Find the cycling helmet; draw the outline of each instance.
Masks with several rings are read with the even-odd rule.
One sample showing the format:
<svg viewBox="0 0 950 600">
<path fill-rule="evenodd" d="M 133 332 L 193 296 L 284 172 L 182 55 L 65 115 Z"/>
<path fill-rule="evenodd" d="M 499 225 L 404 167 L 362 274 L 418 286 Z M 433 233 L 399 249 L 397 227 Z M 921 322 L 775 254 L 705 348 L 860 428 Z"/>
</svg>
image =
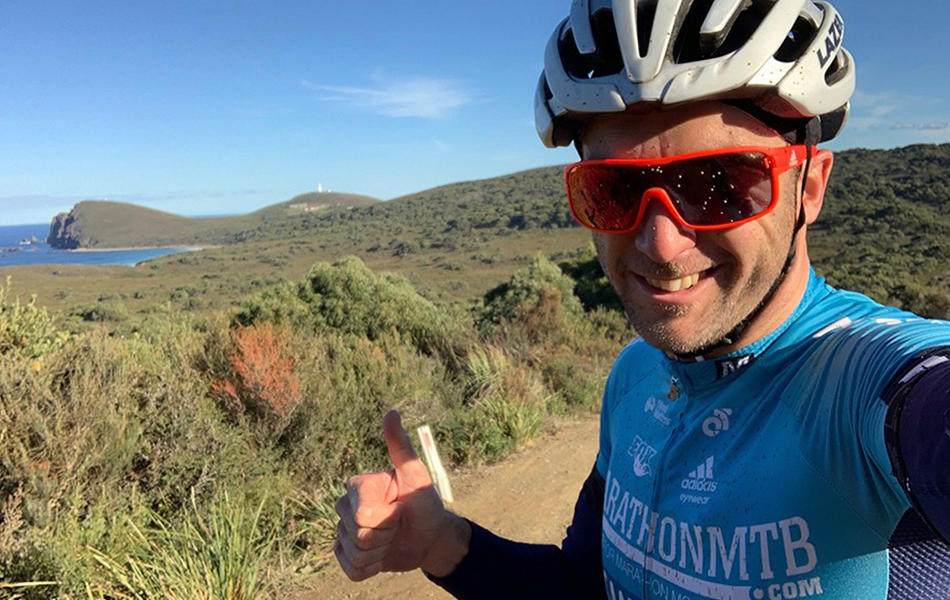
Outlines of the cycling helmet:
<svg viewBox="0 0 950 600">
<path fill-rule="evenodd" d="M 617 112 L 648 103 L 667 105 L 713 99 L 734 103 L 777 131 L 791 143 L 814 144 L 836 138 L 848 117 L 849 99 L 855 88 L 855 70 L 851 56 L 842 46 L 844 21 L 828 2 L 805 0 L 573 0 L 570 16 L 557 27 L 548 44 L 535 102 L 536 127 L 544 144 L 551 148 L 576 142 L 584 120 L 599 114 Z"/>
</svg>

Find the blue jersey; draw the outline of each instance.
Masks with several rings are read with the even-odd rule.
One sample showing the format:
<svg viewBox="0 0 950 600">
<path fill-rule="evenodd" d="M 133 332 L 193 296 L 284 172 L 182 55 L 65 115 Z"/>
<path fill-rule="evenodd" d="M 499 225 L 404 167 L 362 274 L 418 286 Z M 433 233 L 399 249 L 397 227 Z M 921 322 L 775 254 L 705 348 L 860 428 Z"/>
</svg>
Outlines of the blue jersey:
<svg viewBox="0 0 950 600">
<path fill-rule="evenodd" d="M 662 352 L 639 340 L 626 347 L 614 365 L 605 390 L 597 470 L 605 480 L 602 525 L 602 561 L 609 599 L 690 600 L 696 599 L 745 600 L 804 598 L 884 600 L 888 585 L 888 540 L 910 503 L 893 473 L 884 438 L 886 407 L 880 396 L 890 379 L 921 349 L 950 344 L 950 325 L 880 305 L 861 295 L 833 289 L 812 273 L 803 300 L 788 320 L 773 333 L 749 347 L 716 360 L 686 364 L 668 359 Z"/>
</svg>

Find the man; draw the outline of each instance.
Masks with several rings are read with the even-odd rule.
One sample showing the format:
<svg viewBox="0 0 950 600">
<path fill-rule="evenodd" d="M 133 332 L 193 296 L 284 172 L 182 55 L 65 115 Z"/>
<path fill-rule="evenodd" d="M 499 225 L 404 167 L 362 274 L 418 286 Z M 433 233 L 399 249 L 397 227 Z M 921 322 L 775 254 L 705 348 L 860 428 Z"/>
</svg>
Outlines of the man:
<svg viewBox="0 0 950 600">
<path fill-rule="evenodd" d="M 950 530 L 950 323 L 927 320 L 827 286 L 809 267 L 806 231 L 821 209 L 833 157 L 813 146 L 839 134 L 855 84 L 852 60 L 842 47 L 843 21 L 831 5 L 800 0 L 613 0 L 577 0 L 549 44 L 536 104 L 538 130 L 547 146 L 576 144 L 584 160 L 566 169 L 570 206 L 579 223 L 593 230 L 599 260 L 641 337 L 620 353 L 604 392 L 599 453 L 561 548 L 510 542 L 445 511 L 394 412 L 383 421 L 394 470 L 355 477 L 337 507 L 340 518 L 335 552 L 345 572 L 356 581 L 380 572 L 419 568 L 459 598 L 747 599 L 824 597 L 838 599 L 950 598 L 950 555 L 924 523 L 946 538 Z M 901 552 L 909 547 L 946 562 L 934 565 L 925 581 L 906 581 L 917 572 Z"/>
</svg>

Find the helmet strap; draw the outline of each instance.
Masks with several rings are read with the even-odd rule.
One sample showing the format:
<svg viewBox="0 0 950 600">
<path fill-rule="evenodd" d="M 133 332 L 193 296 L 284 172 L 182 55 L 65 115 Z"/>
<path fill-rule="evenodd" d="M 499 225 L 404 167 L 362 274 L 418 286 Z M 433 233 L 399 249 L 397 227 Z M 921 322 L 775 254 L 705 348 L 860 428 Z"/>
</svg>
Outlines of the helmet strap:
<svg viewBox="0 0 950 600">
<path fill-rule="evenodd" d="M 722 102 L 740 109 L 775 131 L 791 145 L 801 144 L 812 146 L 824 141 L 821 117 L 817 116 L 812 117 L 786 118 L 778 116 L 762 108 L 751 99 L 729 99 Z"/>
<path fill-rule="evenodd" d="M 812 155 L 812 146 L 808 145 L 801 191 L 802 202 L 800 208 L 792 234 L 789 248 L 782 269 L 766 293 L 753 310 L 722 338 L 693 352 L 673 355 L 679 361 L 694 361 L 718 349 L 734 344 L 741 336 L 752 322 L 765 308 L 770 302 L 788 275 L 796 255 L 796 240 L 798 233 L 805 224 L 804 196 L 809 174 Z"/>
</svg>

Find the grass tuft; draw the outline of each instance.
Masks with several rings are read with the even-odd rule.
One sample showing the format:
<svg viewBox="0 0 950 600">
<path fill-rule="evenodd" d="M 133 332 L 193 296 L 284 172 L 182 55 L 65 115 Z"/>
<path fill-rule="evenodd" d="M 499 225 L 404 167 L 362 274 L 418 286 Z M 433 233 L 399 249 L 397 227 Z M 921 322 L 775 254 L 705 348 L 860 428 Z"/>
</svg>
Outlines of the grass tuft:
<svg viewBox="0 0 950 600">
<path fill-rule="evenodd" d="M 226 492 L 216 498 L 205 511 L 199 509 L 195 496 L 191 497 L 191 509 L 180 522 L 174 523 L 156 513 L 149 514 L 153 524 L 146 529 L 129 522 L 127 543 L 130 550 L 117 558 L 91 547 L 87 551 L 101 569 L 104 581 L 88 589 L 88 596 L 97 600 L 128 598 L 141 600 L 255 600 L 267 594 L 272 586 L 268 581 L 268 558 L 277 540 L 274 532 L 262 529 L 262 513 L 266 500 L 262 499 L 255 507 L 249 506 L 246 500 L 236 501 Z"/>
</svg>

